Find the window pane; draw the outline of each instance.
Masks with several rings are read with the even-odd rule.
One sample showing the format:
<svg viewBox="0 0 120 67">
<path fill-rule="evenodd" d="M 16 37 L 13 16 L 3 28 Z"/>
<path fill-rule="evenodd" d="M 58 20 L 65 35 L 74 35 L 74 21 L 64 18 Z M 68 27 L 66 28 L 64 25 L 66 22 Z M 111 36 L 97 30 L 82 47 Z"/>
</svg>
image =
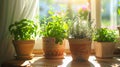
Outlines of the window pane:
<svg viewBox="0 0 120 67">
<path fill-rule="evenodd" d="M 110 26 L 113 27 L 120 26 L 120 0 L 101 0 L 101 20 L 102 24 L 101 22 L 102 26 L 102 27 L 106 27 Z"/>
<path fill-rule="evenodd" d="M 101 0 L 101 21 L 102 23 L 101 22 L 102 27 L 110 26 L 110 0 Z"/>
<path fill-rule="evenodd" d="M 117 25 L 120 26 L 120 0 L 117 0 Z"/>
</svg>

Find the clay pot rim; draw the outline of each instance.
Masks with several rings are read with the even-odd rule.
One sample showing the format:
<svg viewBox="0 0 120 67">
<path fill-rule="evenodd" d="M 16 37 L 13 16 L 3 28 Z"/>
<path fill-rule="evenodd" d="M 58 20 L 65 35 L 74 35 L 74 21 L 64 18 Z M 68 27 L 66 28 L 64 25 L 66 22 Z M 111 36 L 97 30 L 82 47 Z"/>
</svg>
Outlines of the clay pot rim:
<svg viewBox="0 0 120 67">
<path fill-rule="evenodd" d="M 11 40 L 14 41 L 36 41 L 34 40 Z"/>
<path fill-rule="evenodd" d="M 71 39 L 78 40 L 82 40 L 93 41 L 87 38 L 80 39 L 72 38 L 68 38 L 68 40 L 73 40 Z"/>
</svg>

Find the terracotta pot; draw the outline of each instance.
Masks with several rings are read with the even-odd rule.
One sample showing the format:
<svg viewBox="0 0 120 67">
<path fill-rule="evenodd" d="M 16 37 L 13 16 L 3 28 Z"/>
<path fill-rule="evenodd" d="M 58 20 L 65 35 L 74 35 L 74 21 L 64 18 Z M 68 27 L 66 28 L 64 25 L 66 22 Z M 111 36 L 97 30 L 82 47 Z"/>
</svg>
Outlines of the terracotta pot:
<svg viewBox="0 0 120 67">
<path fill-rule="evenodd" d="M 95 42 L 95 49 L 96 57 L 101 58 L 109 58 L 113 57 L 113 55 L 115 48 L 115 43 L 111 42 Z"/>
<path fill-rule="evenodd" d="M 15 57 L 18 59 L 22 59 L 27 60 L 28 59 L 32 59 L 33 55 L 34 54 L 32 54 L 35 42 L 34 40 L 13 40 L 13 42 L 16 52 L 17 56 Z"/>
<path fill-rule="evenodd" d="M 55 42 L 55 38 L 43 37 L 42 41 L 43 43 L 43 50 L 45 58 L 53 59 L 54 58 L 64 58 L 64 48 L 65 50 L 64 40 L 62 44 L 58 43 L 57 45 Z"/>
<path fill-rule="evenodd" d="M 70 50 L 72 55 L 73 60 L 76 61 L 87 61 L 91 53 L 91 42 L 93 42 L 87 39 L 69 39 Z"/>
</svg>

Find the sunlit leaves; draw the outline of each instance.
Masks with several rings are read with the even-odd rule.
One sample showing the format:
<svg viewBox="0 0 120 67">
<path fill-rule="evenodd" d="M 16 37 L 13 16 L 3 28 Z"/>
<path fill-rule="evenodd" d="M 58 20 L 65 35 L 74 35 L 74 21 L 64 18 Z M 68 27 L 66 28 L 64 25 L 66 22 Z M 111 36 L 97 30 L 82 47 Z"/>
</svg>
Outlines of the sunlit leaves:
<svg viewBox="0 0 120 67">
<path fill-rule="evenodd" d="M 9 32 L 10 30 L 11 35 L 13 35 L 14 39 L 17 40 L 26 40 L 35 39 L 36 36 L 38 32 L 37 28 L 38 30 L 38 25 L 33 22 L 33 21 L 26 19 L 22 19 L 21 21 L 15 22 L 15 23 L 10 25 L 9 28 Z"/>
<path fill-rule="evenodd" d="M 117 14 L 120 15 L 120 7 L 118 7 L 117 10 Z"/>
<path fill-rule="evenodd" d="M 117 35 L 115 31 L 113 30 L 112 30 L 105 28 L 99 28 L 101 29 L 97 29 L 94 35 L 94 40 L 100 42 L 115 42 L 117 37 Z"/>
<path fill-rule="evenodd" d="M 56 15 L 52 12 L 49 12 L 50 16 L 47 18 L 43 20 L 45 24 L 42 25 L 42 29 L 41 34 L 45 37 L 54 37 L 56 39 L 56 43 L 61 42 L 62 42 L 62 41 L 66 36 L 67 38 L 67 34 L 68 26 L 65 21 L 64 18 L 66 18 L 58 15 Z"/>
</svg>

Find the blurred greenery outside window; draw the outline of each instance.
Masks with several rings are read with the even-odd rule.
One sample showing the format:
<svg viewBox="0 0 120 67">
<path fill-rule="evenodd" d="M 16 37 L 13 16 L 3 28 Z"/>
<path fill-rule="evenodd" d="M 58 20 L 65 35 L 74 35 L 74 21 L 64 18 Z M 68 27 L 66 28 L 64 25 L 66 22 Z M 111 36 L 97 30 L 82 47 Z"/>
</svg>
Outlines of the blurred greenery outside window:
<svg viewBox="0 0 120 67">
<path fill-rule="evenodd" d="M 117 28 L 115 27 L 120 26 L 120 0 L 101 0 L 101 27 L 108 27 Z"/>
<path fill-rule="evenodd" d="M 110 0 L 101 0 L 101 23 L 102 27 L 110 26 Z"/>
<path fill-rule="evenodd" d="M 73 16 L 74 14 L 75 16 L 76 11 L 77 13 L 79 9 L 83 6 L 87 6 L 88 7 L 89 6 L 88 1 L 89 0 L 40 0 L 40 21 L 43 20 L 44 17 L 48 17 L 49 16 L 49 12 L 48 14 L 49 10 L 51 10 L 58 14 L 65 14 L 68 18 L 72 18 Z M 41 22 L 39 23 L 43 23 L 45 22 Z"/>
<path fill-rule="evenodd" d="M 76 13 L 81 6 L 86 5 L 88 6 L 88 1 L 86 0 L 82 1 L 84 0 L 40 0 L 40 19 L 41 21 L 44 17 L 48 17 L 49 16 L 48 11 L 52 9 L 55 13 L 62 13 L 66 14 L 68 11 L 68 15 L 66 15 L 70 18 Z M 108 27 L 112 26 L 113 27 L 120 26 L 120 0 L 101 0 L 101 27 Z"/>
</svg>

